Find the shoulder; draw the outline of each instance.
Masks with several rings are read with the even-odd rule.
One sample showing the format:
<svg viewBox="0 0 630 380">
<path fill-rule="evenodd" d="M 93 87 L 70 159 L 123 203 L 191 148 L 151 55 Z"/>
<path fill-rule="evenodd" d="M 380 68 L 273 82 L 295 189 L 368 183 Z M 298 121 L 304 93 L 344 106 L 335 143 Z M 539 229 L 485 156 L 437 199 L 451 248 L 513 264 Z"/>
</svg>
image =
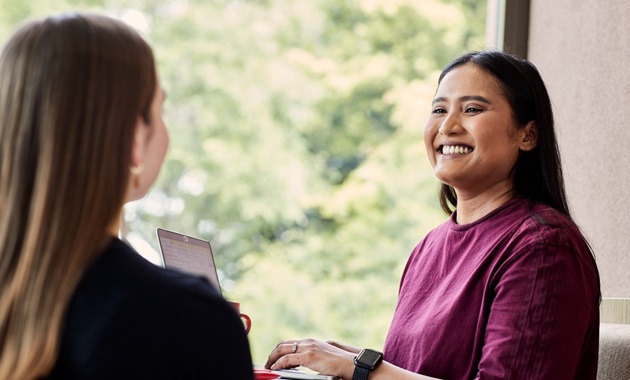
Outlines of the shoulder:
<svg viewBox="0 0 630 380">
<path fill-rule="evenodd" d="M 86 272 L 80 284 L 80 288 L 89 289 L 106 293 L 117 292 L 123 292 L 130 297 L 139 297 L 146 296 L 150 300 L 153 296 L 158 296 L 163 300 L 172 295 L 176 295 L 180 298 L 185 295 L 214 299 L 220 299 L 221 297 L 217 290 L 213 288 L 211 284 L 203 278 L 163 268 L 153 264 L 142 257 L 129 245 L 118 239 L 113 239 L 90 268 Z"/>
<path fill-rule="evenodd" d="M 63 333 L 59 359 L 63 366 L 85 374 L 87 378 L 98 373 L 109 374 L 114 379 L 118 374 L 149 370 L 140 377 L 175 378 L 187 373 L 203 374 L 204 377 L 222 370 L 231 363 L 237 363 L 242 367 L 252 366 L 249 347 L 242 323 L 230 304 L 205 279 L 165 269 L 148 262 L 122 241 L 114 239 L 105 249 L 80 282 L 69 306 Z M 156 363 L 158 357 L 166 358 Z"/>
<path fill-rule="evenodd" d="M 127 306 L 132 309 L 144 310 L 148 313 L 157 311 L 177 305 L 178 310 L 196 308 L 203 310 L 212 310 L 216 313 L 223 311 L 225 303 L 220 293 L 206 279 L 177 271 L 166 269 L 153 264 L 142 257 L 132 248 L 121 240 L 113 239 L 92 266 L 86 272 L 77 289 L 76 297 L 80 299 L 85 296 Z"/>
<path fill-rule="evenodd" d="M 507 244 L 509 255 L 505 255 L 508 263 L 519 262 L 535 262 L 541 265 L 555 265 L 561 268 L 560 272 L 570 277 L 569 273 L 574 273 L 576 278 L 582 275 L 588 276 L 593 284 L 598 283 L 599 274 L 592 250 L 587 240 L 573 220 L 560 212 L 544 204 L 528 201 L 523 210 L 520 223 L 517 223 Z"/>
<path fill-rule="evenodd" d="M 521 222 L 517 226 L 516 235 L 525 236 L 529 238 L 533 244 L 545 244 L 577 248 L 590 251 L 586 239 L 575 222 L 565 215 L 549 206 L 541 203 L 534 202 L 523 200 L 520 213 Z"/>
</svg>

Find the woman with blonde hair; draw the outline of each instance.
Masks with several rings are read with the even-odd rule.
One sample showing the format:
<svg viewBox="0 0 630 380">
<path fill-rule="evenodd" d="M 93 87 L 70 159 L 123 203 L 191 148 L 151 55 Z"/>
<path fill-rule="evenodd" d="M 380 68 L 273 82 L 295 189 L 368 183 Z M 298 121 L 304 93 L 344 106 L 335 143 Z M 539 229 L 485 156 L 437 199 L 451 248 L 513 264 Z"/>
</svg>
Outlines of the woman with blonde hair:
<svg viewBox="0 0 630 380">
<path fill-rule="evenodd" d="M 0 243 L 0 379 L 67 378 L 254 378 L 246 334 L 237 313 L 206 280 L 159 268 L 141 257 L 118 237 L 124 203 L 143 197 L 158 176 L 168 145 L 168 135 L 160 113 L 163 97 L 151 48 L 132 28 L 113 18 L 91 14 L 64 14 L 26 24 L 11 37 L 0 57 Z"/>
</svg>

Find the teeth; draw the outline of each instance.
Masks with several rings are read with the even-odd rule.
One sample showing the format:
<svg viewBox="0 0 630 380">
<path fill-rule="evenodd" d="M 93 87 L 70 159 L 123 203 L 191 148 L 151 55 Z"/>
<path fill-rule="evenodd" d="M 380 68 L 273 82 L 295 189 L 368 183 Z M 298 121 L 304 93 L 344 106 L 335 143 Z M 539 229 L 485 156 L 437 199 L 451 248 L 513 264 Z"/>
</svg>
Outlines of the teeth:
<svg viewBox="0 0 630 380">
<path fill-rule="evenodd" d="M 471 152 L 472 150 L 471 148 L 464 146 L 443 146 L 442 153 L 445 154 L 466 154 Z"/>
</svg>

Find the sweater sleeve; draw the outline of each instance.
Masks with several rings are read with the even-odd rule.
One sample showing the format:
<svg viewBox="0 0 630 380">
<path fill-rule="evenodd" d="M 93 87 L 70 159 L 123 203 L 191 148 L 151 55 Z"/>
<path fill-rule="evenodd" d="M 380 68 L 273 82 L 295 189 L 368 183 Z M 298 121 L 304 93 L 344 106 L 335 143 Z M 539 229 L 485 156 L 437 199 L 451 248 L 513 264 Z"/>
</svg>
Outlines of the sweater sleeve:
<svg viewBox="0 0 630 380">
<path fill-rule="evenodd" d="M 592 372 L 596 367 L 597 360 L 596 343 L 594 353 L 592 341 L 597 339 L 598 318 L 597 303 L 597 283 L 593 278 L 593 273 L 585 266 L 580 251 L 570 246 L 545 243 L 536 243 L 525 248 L 505 263 L 494 280 L 494 299 L 489 302 L 490 311 L 478 370 L 477 379 L 571 379 L 594 378 L 594 374 L 588 374 L 583 371 Z M 583 364 L 594 362 L 595 366 Z"/>
</svg>

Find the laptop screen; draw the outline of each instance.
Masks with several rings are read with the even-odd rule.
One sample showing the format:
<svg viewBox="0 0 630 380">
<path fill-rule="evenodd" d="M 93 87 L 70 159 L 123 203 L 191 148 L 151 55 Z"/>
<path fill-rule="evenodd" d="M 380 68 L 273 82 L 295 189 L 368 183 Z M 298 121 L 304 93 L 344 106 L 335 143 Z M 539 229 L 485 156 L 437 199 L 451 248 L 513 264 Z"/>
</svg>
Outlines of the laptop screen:
<svg viewBox="0 0 630 380">
<path fill-rule="evenodd" d="M 221 292 L 219 280 L 210 243 L 208 241 L 179 233 L 158 228 L 157 233 L 159 243 L 163 261 L 166 268 L 179 270 L 190 274 L 202 276 L 206 278 Z"/>
</svg>

